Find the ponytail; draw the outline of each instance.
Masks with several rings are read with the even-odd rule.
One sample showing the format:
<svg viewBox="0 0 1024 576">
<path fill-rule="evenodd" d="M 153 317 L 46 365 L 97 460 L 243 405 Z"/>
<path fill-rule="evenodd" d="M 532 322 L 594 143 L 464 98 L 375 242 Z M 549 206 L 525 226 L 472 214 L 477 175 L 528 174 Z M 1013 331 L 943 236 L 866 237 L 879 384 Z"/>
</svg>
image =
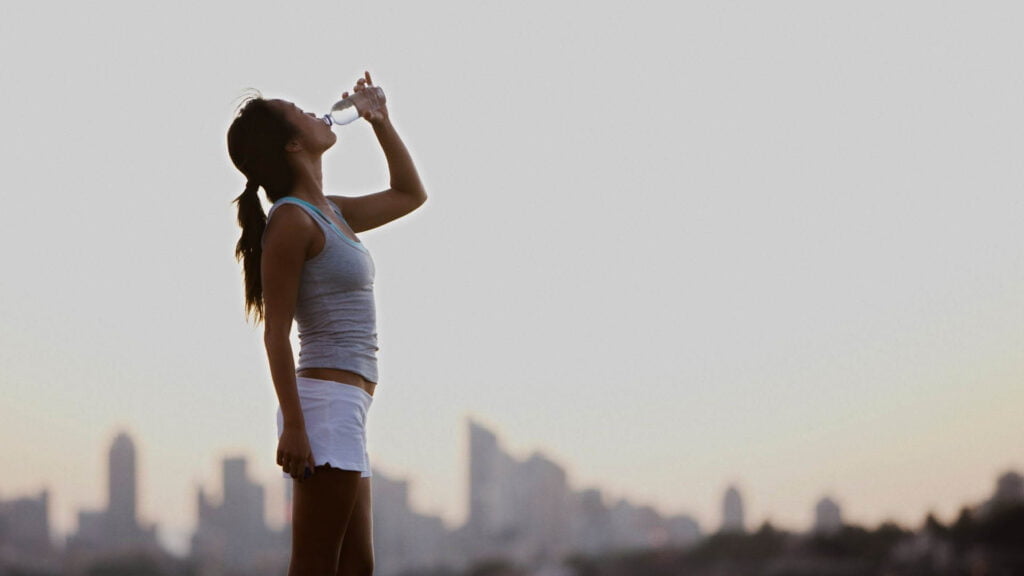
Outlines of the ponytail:
<svg viewBox="0 0 1024 576">
<path fill-rule="evenodd" d="M 252 317 L 257 324 L 263 321 L 264 315 L 263 293 L 261 279 L 262 236 L 267 222 L 267 218 L 259 199 L 258 191 L 259 185 L 250 180 L 242 193 L 234 201 L 238 209 L 237 221 L 242 231 L 235 248 L 235 257 L 243 265 L 245 288 L 245 310 L 247 318 Z"/>
<path fill-rule="evenodd" d="M 237 206 L 237 220 L 242 232 L 235 248 L 235 258 L 242 263 L 245 289 L 245 301 L 244 308 L 247 319 L 252 317 L 257 325 L 265 320 L 261 272 L 262 240 L 267 221 L 258 192 L 262 186 L 270 203 L 290 194 L 294 181 L 294 175 L 285 151 L 286 144 L 295 136 L 295 129 L 260 96 L 256 95 L 243 103 L 228 132 L 228 150 L 233 163 L 247 178 L 245 189 L 234 201 Z"/>
</svg>

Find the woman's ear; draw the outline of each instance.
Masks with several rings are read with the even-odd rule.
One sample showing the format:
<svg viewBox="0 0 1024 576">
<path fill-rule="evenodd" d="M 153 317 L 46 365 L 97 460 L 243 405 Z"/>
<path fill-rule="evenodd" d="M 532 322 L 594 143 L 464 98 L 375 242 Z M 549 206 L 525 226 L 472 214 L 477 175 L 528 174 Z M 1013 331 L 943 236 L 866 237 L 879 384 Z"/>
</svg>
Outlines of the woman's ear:
<svg viewBox="0 0 1024 576">
<path fill-rule="evenodd" d="M 291 138 L 287 143 L 285 147 L 286 152 L 292 153 L 301 151 L 304 149 L 300 141 L 296 138 Z"/>
</svg>

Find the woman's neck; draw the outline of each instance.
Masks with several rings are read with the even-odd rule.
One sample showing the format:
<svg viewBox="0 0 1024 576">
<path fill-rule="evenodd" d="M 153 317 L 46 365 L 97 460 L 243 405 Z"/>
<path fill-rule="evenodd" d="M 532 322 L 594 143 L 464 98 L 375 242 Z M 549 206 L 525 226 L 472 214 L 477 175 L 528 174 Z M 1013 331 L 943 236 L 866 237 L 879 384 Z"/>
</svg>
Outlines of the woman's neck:
<svg viewBox="0 0 1024 576">
<path fill-rule="evenodd" d="M 307 201 L 314 205 L 321 206 L 325 197 L 323 193 L 321 160 L 318 156 L 317 158 L 297 165 L 293 165 L 295 178 L 293 187 L 290 195 Z"/>
</svg>

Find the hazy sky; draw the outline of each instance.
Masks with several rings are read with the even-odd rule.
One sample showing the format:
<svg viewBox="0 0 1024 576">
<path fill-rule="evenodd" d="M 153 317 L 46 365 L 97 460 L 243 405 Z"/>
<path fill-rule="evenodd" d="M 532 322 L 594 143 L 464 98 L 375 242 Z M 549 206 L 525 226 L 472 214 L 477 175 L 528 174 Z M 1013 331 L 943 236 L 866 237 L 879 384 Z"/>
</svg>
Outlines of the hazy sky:
<svg viewBox="0 0 1024 576">
<path fill-rule="evenodd" d="M 227 159 L 225 136 L 237 100 L 250 86 L 322 112 L 368 68 L 388 95 L 392 118 L 413 154 L 431 198 L 419 213 L 362 237 L 377 261 L 381 378 L 369 424 L 371 461 L 384 473 L 411 478 L 414 506 L 456 525 L 465 517 L 467 415 L 493 425 L 512 453 L 523 458 L 537 448 L 567 466 L 573 488 L 602 486 L 609 496 L 695 516 L 706 531 L 718 528 L 722 493 L 734 481 L 745 495 L 750 527 L 768 518 L 788 529 L 805 529 L 822 494 L 838 499 L 848 521 L 873 525 L 887 518 L 917 526 L 930 509 L 950 521 L 962 504 L 986 497 L 1001 471 L 1024 468 L 1024 200 L 1024 9 L 1017 2 L 483 2 L 14 2 L 0 21 L 0 171 L 4 181 L 0 228 L 0 435 L 5 463 L 0 499 L 52 489 L 51 519 L 60 534 L 76 529 L 76 510 L 105 506 L 106 452 L 117 430 L 130 430 L 139 448 L 141 516 L 178 544 L 195 525 L 195 485 L 219 491 L 221 457 L 245 454 L 279 517 L 282 484 L 274 464 L 276 403 L 259 330 L 244 322 L 234 206 L 245 181 Z M 329 193 L 358 195 L 387 187 L 386 164 L 368 125 L 341 127 L 339 141 L 324 159 Z"/>
</svg>

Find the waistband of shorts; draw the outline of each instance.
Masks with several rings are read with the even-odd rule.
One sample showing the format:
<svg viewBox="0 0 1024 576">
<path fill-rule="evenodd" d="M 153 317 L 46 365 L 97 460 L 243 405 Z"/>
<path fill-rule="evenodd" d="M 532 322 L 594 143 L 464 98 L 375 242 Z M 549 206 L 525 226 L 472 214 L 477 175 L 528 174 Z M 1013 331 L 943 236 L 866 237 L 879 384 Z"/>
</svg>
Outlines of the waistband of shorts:
<svg viewBox="0 0 1024 576">
<path fill-rule="evenodd" d="M 370 403 L 374 397 L 361 387 L 351 384 L 329 380 L 296 375 L 296 383 L 298 387 L 304 384 L 308 387 L 314 388 L 329 387 L 331 392 L 352 394 L 353 393 L 360 395 Z"/>
</svg>

